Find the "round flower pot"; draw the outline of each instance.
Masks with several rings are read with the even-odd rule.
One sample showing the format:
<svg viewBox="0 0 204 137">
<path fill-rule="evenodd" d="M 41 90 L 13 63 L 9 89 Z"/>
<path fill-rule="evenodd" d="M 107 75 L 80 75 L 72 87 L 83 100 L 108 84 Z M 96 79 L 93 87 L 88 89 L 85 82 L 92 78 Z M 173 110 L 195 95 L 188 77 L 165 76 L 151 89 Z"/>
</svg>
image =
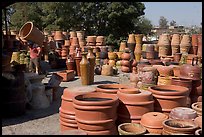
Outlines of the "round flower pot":
<svg viewBox="0 0 204 137">
<path fill-rule="evenodd" d="M 136 88 L 130 88 L 126 89 L 119 89 L 117 93 L 118 99 L 119 97 L 119 103 L 120 101 L 118 108 L 118 122 L 121 123 L 128 122 L 135 123 L 139 123 L 140 120 L 143 114 L 150 112 L 154 110 L 154 101 L 151 92 L 144 90 L 140 90 Z"/>
<path fill-rule="evenodd" d="M 149 113 L 145 113 L 142 117 L 140 123 L 142 125 L 146 128 L 149 133 L 160 134 L 160 135 L 162 134 L 163 124 L 162 124 L 164 120 L 167 120 L 168 118 L 169 117 L 165 114 L 158 112 L 147 112 Z"/>
<path fill-rule="evenodd" d="M 120 124 L 118 127 L 119 136 L 120 135 L 142 135 L 146 133 L 146 130 L 142 125 L 134 123 L 122 123 L 124 124 Z"/>
<path fill-rule="evenodd" d="M 89 131 L 95 131 L 110 130 L 116 128 L 115 123 L 115 121 L 117 117 L 117 108 L 119 103 L 118 99 L 115 95 L 103 93 L 94 92 L 96 93 L 89 93 L 82 95 L 75 96 L 73 99 L 73 105 L 75 109 L 75 118 L 77 122 L 78 127 L 81 129 Z"/>
<path fill-rule="evenodd" d="M 157 85 L 155 86 L 149 87 L 149 91 L 151 91 L 153 96 L 154 96 L 155 101 L 154 106 L 155 111 L 161 112 L 170 113 L 171 110 L 176 107 L 186 107 L 187 103 L 186 105 L 187 96 L 189 89 L 185 87 L 181 86 L 171 85 Z"/>
<path fill-rule="evenodd" d="M 157 69 L 159 73 L 160 76 L 166 76 L 164 77 L 169 76 L 173 76 L 173 68 L 169 66 L 160 66 L 162 67 L 158 67 Z"/>
<path fill-rule="evenodd" d="M 124 53 L 123 51 L 122 57 L 121 55 L 122 60 L 130 60 L 131 56 L 130 52 L 129 52 L 126 48 Z"/>
<path fill-rule="evenodd" d="M 170 113 L 169 116 L 169 118 L 173 119 L 188 120 L 194 120 L 197 116 L 197 115 L 196 111 L 190 108 L 184 107 L 175 107 L 177 108 L 173 108 Z"/>
<path fill-rule="evenodd" d="M 101 84 L 103 85 L 99 85 L 96 87 L 96 91 L 99 92 L 107 93 L 112 94 L 117 94 L 117 91 L 122 88 L 129 88 L 131 87 L 126 85 L 120 84 Z"/>
<path fill-rule="evenodd" d="M 193 108 L 191 109 L 194 109 L 197 113 L 198 116 L 202 116 L 202 102 L 197 102 L 193 103 L 191 107 Z"/>
<path fill-rule="evenodd" d="M 130 67 L 130 63 L 132 63 L 128 60 L 122 60 L 121 63 L 122 66 L 125 66 Z"/>
<path fill-rule="evenodd" d="M 176 133 L 186 134 L 190 135 L 194 135 L 194 134 L 198 127 L 198 125 L 191 120 L 182 120 L 172 119 L 168 119 L 164 121 L 163 122 L 163 133 L 161 134 L 166 135 L 170 135 Z"/>
</svg>

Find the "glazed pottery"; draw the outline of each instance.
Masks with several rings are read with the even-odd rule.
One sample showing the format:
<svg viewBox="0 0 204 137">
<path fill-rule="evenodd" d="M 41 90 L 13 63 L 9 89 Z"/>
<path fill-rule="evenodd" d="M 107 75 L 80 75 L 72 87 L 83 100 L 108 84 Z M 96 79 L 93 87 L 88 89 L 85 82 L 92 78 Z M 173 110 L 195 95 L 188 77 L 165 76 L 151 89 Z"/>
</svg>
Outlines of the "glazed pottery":
<svg viewBox="0 0 204 137">
<path fill-rule="evenodd" d="M 192 120 L 182 120 L 172 119 L 168 119 L 164 121 L 163 122 L 163 130 L 162 135 L 171 135 L 176 133 L 180 134 L 178 133 L 183 134 L 194 135 L 194 134 L 198 127 L 197 123 L 196 125 Z"/>
<path fill-rule="evenodd" d="M 83 95 L 79 95 L 73 98 L 73 105 L 75 109 L 75 118 L 77 122 L 78 127 L 83 130 L 88 131 L 104 131 L 108 130 L 113 131 L 111 130 L 116 129 L 115 121 L 117 117 L 117 112 L 116 114 L 118 103 L 119 105 L 118 98 L 114 95 L 109 94 L 94 92 L 96 93 L 88 93 Z"/>
<path fill-rule="evenodd" d="M 170 113 L 169 116 L 170 119 L 174 119 L 187 120 L 194 120 L 197 116 L 197 115 L 196 111 L 190 108 L 184 107 L 175 107 L 177 108 L 173 108 Z"/>
<path fill-rule="evenodd" d="M 140 90 L 136 88 L 122 88 L 118 90 L 117 95 L 119 99 L 120 102 L 117 110 L 118 116 L 118 123 L 130 122 L 133 123 L 139 123 L 140 120 L 143 114 L 150 112 L 154 110 L 154 101 L 151 92 L 144 90 Z"/>
<path fill-rule="evenodd" d="M 112 94 L 117 94 L 117 91 L 121 88 L 129 88 L 131 87 L 123 84 L 100 84 L 102 85 L 98 85 L 96 89 L 97 92 L 102 92 Z"/>
<path fill-rule="evenodd" d="M 171 85 L 155 85 L 157 86 L 148 87 L 149 91 L 151 91 L 153 96 L 154 96 L 155 101 L 154 106 L 155 111 L 161 112 L 170 113 L 171 110 L 176 107 L 186 107 L 187 103 L 186 105 L 187 100 L 187 96 L 189 89 L 185 87 L 181 86 Z"/>
<path fill-rule="evenodd" d="M 113 67 L 110 65 L 106 65 L 108 64 L 102 66 L 102 68 L 101 75 L 106 76 L 112 76 L 113 74 Z"/>
<path fill-rule="evenodd" d="M 87 53 L 81 53 L 82 55 L 82 59 L 80 63 L 80 70 L 81 78 L 80 76 L 81 80 L 81 84 L 84 85 L 89 85 L 90 83 L 90 63 L 87 58 Z"/>
<path fill-rule="evenodd" d="M 120 135 L 144 135 L 146 132 L 146 130 L 142 125 L 134 123 L 122 123 L 124 124 L 120 124 L 118 127 L 119 136 Z"/>
<path fill-rule="evenodd" d="M 173 68 L 169 66 L 160 66 L 162 67 L 158 67 L 157 69 L 159 73 L 160 76 L 166 76 L 164 77 L 169 76 L 173 76 Z"/>
<path fill-rule="evenodd" d="M 194 109 L 197 113 L 198 116 L 202 116 L 202 102 L 196 102 L 191 105 L 192 109 Z"/>
<path fill-rule="evenodd" d="M 162 134 L 163 124 L 162 124 L 164 120 L 167 120 L 168 118 L 169 117 L 165 114 L 158 112 L 149 112 L 147 113 L 146 113 L 143 115 L 142 116 L 140 123 L 142 125 L 146 128 L 149 133 L 160 134 L 160 135 Z"/>
<path fill-rule="evenodd" d="M 95 57 L 93 53 L 93 48 L 88 48 L 88 51 L 87 58 L 90 64 L 90 68 L 89 73 L 90 71 L 89 76 L 90 74 L 89 78 L 90 82 L 88 83 L 93 84 L 94 82 L 94 75 L 95 61 Z"/>
<path fill-rule="evenodd" d="M 201 129 L 202 127 L 202 116 L 199 116 L 195 118 L 194 121 Z"/>
</svg>

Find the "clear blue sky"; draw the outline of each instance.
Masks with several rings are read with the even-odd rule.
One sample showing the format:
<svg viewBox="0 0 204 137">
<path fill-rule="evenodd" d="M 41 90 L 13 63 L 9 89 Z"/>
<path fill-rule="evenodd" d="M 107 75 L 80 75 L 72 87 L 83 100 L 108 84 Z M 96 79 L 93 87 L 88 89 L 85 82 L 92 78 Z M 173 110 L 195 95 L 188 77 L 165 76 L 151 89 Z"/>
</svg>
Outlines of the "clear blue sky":
<svg viewBox="0 0 204 137">
<path fill-rule="evenodd" d="M 168 21 L 168 23 L 173 20 L 175 20 L 177 24 L 177 25 L 181 25 L 188 26 L 195 25 L 200 26 L 200 24 L 202 21 L 202 2 L 142 2 L 144 3 L 146 8 L 145 11 L 145 17 L 150 20 L 151 20 L 152 24 L 158 26 L 159 24 L 159 22 L 160 16 L 164 16 Z"/>
</svg>

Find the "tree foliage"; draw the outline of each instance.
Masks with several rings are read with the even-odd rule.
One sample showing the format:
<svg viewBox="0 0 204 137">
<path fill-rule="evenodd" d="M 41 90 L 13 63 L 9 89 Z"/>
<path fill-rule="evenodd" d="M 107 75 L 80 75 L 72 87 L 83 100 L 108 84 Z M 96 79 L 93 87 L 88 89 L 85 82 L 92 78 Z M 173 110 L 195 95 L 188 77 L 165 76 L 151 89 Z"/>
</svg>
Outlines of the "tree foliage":
<svg viewBox="0 0 204 137">
<path fill-rule="evenodd" d="M 168 27 L 168 23 L 167 19 L 163 16 L 160 16 L 159 23 L 159 27 L 162 28 L 167 28 Z"/>
<path fill-rule="evenodd" d="M 86 35 L 103 35 L 108 37 L 106 38 L 114 43 L 122 37 L 127 37 L 129 33 L 148 33 L 151 25 L 150 21 L 146 19 L 139 17 L 145 14 L 144 11 L 145 7 L 143 3 L 139 2 L 17 2 L 9 7 L 14 11 L 10 17 L 11 22 L 18 30 L 26 21 L 32 21 L 38 28 L 42 30 L 46 29 L 51 31 L 52 30 L 61 30 L 65 31 L 76 30 L 85 30 Z M 149 28 L 145 28 L 146 25 Z"/>
<path fill-rule="evenodd" d="M 173 20 L 170 22 L 170 26 L 176 26 L 177 25 L 175 20 Z"/>
</svg>

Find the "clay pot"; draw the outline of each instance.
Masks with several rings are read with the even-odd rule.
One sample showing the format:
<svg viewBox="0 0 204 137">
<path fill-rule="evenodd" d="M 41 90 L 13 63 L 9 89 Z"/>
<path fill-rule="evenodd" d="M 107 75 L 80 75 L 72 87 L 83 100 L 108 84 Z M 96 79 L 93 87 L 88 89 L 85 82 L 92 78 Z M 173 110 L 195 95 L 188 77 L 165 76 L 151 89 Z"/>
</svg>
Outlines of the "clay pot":
<svg viewBox="0 0 204 137">
<path fill-rule="evenodd" d="M 191 95 L 195 95 L 202 96 L 202 80 L 192 80 L 192 90 Z"/>
<path fill-rule="evenodd" d="M 160 66 L 162 67 L 158 67 L 157 69 L 159 73 L 160 76 L 166 76 L 164 77 L 169 76 L 173 76 L 173 68 L 169 66 Z"/>
<path fill-rule="evenodd" d="M 157 56 L 162 57 L 164 57 L 170 55 L 169 52 L 170 54 L 170 45 L 159 45 L 159 55 Z"/>
<path fill-rule="evenodd" d="M 176 85 L 186 87 L 189 89 L 188 96 L 192 90 L 192 80 L 179 78 L 172 78 L 171 80 L 171 84 L 174 85 Z"/>
<path fill-rule="evenodd" d="M 202 127 L 202 116 L 199 116 L 195 118 L 194 121 L 201 129 Z"/>
<path fill-rule="evenodd" d="M 202 102 L 196 102 L 191 105 L 192 109 L 194 109 L 197 113 L 198 116 L 202 116 Z"/>
<path fill-rule="evenodd" d="M 136 44 L 134 51 L 134 53 L 142 53 L 142 44 Z"/>
<path fill-rule="evenodd" d="M 179 53 L 180 51 L 180 46 L 178 45 L 171 45 L 172 53 L 173 56 L 175 53 Z"/>
<path fill-rule="evenodd" d="M 99 46 L 104 46 L 105 44 L 105 37 L 103 36 L 97 36 L 96 39 L 96 45 Z"/>
<path fill-rule="evenodd" d="M 163 65 L 162 61 L 159 59 L 150 59 L 149 62 L 151 65 Z"/>
<path fill-rule="evenodd" d="M 135 53 L 135 58 L 136 62 L 139 62 L 141 58 L 142 54 L 143 53 L 139 53 L 135 52 L 134 55 Z"/>
<path fill-rule="evenodd" d="M 192 37 L 191 44 L 192 42 L 192 46 L 198 46 L 198 39 L 197 34 L 192 34 L 191 39 Z"/>
<path fill-rule="evenodd" d="M 150 67 L 144 66 L 143 68 L 138 70 L 138 77 L 141 78 L 141 82 L 144 84 L 156 84 L 156 78 L 155 80 L 156 74 L 156 69 L 152 67 Z"/>
<path fill-rule="evenodd" d="M 154 51 L 152 52 L 146 52 L 146 58 L 149 59 L 154 59 L 155 57 L 155 52 Z"/>
<path fill-rule="evenodd" d="M 68 56 L 66 62 L 67 69 L 70 70 L 76 70 L 75 65 L 74 59 L 69 55 Z"/>
<path fill-rule="evenodd" d="M 96 89 L 97 92 L 102 92 L 112 94 L 117 94 L 117 91 L 121 88 L 129 88 L 131 87 L 123 84 L 101 84 L 103 85 L 98 85 Z"/>
<path fill-rule="evenodd" d="M 112 76 L 113 74 L 113 67 L 110 65 L 103 65 L 102 68 L 101 75 L 108 76 Z"/>
<path fill-rule="evenodd" d="M 196 111 L 190 108 L 184 107 L 175 107 L 177 108 L 173 108 L 170 113 L 169 116 L 170 119 L 174 119 L 187 120 L 194 120 L 197 116 L 197 115 Z"/>
<path fill-rule="evenodd" d="M 169 35 L 167 34 L 163 34 L 159 36 L 159 39 L 157 44 L 160 45 L 170 45 Z"/>
<path fill-rule="evenodd" d="M 122 60 L 121 63 L 122 66 L 125 66 L 130 67 L 131 62 L 127 60 Z"/>
<path fill-rule="evenodd" d="M 181 40 L 180 45 L 191 45 L 191 39 L 190 35 L 184 34 L 186 35 L 183 35 Z"/>
<path fill-rule="evenodd" d="M 198 129 L 195 131 L 195 135 L 202 135 L 202 129 Z"/>
<path fill-rule="evenodd" d="M 143 34 L 135 34 L 136 45 L 137 44 L 142 44 Z"/>
<path fill-rule="evenodd" d="M 181 65 L 180 69 L 183 71 L 180 71 L 180 78 L 188 79 L 195 80 L 200 80 L 201 78 L 201 68 L 197 65 L 191 64 L 193 65 L 188 64 L 185 64 Z M 193 63 L 194 59 L 194 57 L 192 61 Z"/>
<path fill-rule="evenodd" d="M 81 84 L 84 85 L 89 85 L 90 83 L 90 63 L 87 58 L 87 53 L 81 53 L 82 57 L 82 59 L 80 63 L 80 68 L 81 80 Z"/>
<path fill-rule="evenodd" d="M 180 66 L 174 66 L 173 69 L 173 73 L 175 77 L 180 77 Z"/>
<path fill-rule="evenodd" d="M 114 95 L 102 93 L 95 92 L 97 93 L 88 93 L 83 95 L 79 95 L 73 98 L 73 105 L 75 109 L 75 113 L 76 117 L 75 118 L 77 122 L 78 127 L 83 130 L 88 131 L 99 131 L 110 130 L 116 128 L 115 121 L 117 117 L 117 112 L 116 114 L 118 104 L 119 104 L 118 98 Z"/>
<path fill-rule="evenodd" d="M 75 59 L 76 67 L 77 72 L 77 76 L 81 76 L 80 69 L 80 63 L 82 59 L 81 50 L 79 47 L 77 50 L 77 52 L 74 59 Z"/>
<path fill-rule="evenodd" d="M 122 58 L 122 56 L 123 52 L 116 52 L 117 56 L 117 57 L 120 61 Z"/>
<path fill-rule="evenodd" d="M 120 123 L 128 122 L 135 123 L 139 123 L 140 120 L 143 114 L 150 112 L 154 110 L 154 101 L 151 92 L 143 90 L 140 90 L 136 88 L 128 88 L 122 89 L 122 88 L 118 90 L 117 95 L 120 101 L 117 112 L 118 112 L 118 120 L 116 120 Z"/>
<path fill-rule="evenodd" d="M 77 37 L 73 37 L 71 43 L 72 46 L 76 46 L 79 47 L 79 41 Z"/>
<path fill-rule="evenodd" d="M 114 60 L 110 60 L 109 59 L 108 64 L 113 67 L 116 65 L 116 61 Z"/>
<path fill-rule="evenodd" d="M 117 54 L 114 52 L 108 52 L 108 58 L 111 60 L 115 60 L 117 58 Z"/>
<path fill-rule="evenodd" d="M 180 45 L 180 34 L 173 34 L 171 42 L 171 45 Z"/>
<path fill-rule="evenodd" d="M 131 53 L 134 53 L 135 48 L 136 44 L 134 43 L 127 43 L 127 47 L 129 48 Z"/>
<path fill-rule="evenodd" d="M 65 36 L 63 35 L 62 31 L 55 31 L 54 40 L 65 40 Z"/>
<path fill-rule="evenodd" d="M 163 124 L 162 124 L 164 120 L 167 120 L 168 118 L 169 117 L 165 114 L 158 112 L 147 112 L 149 113 L 145 113 L 142 117 L 140 123 L 142 125 L 146 128 L 149 133 L 158 134 L 162 135 L 160 134 L 162 134 Z"/>
<path fill-rule="evenodd" d="M 154 45 L 152 44 L 146 44 L 146 52 L 153 52 L 154 50 Z"/>
<path fill-rule="evenodd" d="M 146 130 L 142 125 L 134 123 L 122 123 L 124 124 L 120 124 L 118 127 L 119 136 L 120 135 L 144 135 L 146 132 Z"/>
<path fill-rule="evenodd" d="M 123 52 L 127 46 L 127 45 L 126 41 L 121 41 L 120 43 L 119 52 Z"/>
<path fill-rule="evenodd" d="M 198 56 L 193 54 L 188 54 L 186 62 L 188 63 L 186 64 L 193 64 L 191 63 L 195 64 L 196 62 L 197 59 L 198 61 Z M 194 61 L 193 59 L 194 57 Z M 193 61 L 195 62 L 192 62 Z"/>
<path fill-rule="evenodd" d="M 133 82 L 137 84 L 139 80 L 138 75 L 139 74 L 131 73 L 130 74 L 130 82 Z"/>
<path fill-rule="evenodd" d="M 154 107 L 155 111 L 169 113 L 173 108 L 178 107 L 186 107 L 186 102 L 187 98 L 186 96 L 188 93 L 189 89 L 185 87 L 181 86 L 171 85 L 157 85 L 148 88 L 152 93 L 155 99 Z"/>
<path fill-rule="evenodd" d="M 174 62 L 179 62 L 181 58 L 182 53 L 175 53 L 174 55 L 173 53 L 173 58 Z"/>
<path fill-rule="evenodd" d="M 93 53 L 93 48 L 88 48 L 88 51 L 87 58 L 90 64 L 90 71 L 89 69 L 90 73 L 89 74 L 90 76 L 89 81 L 90 79 L 90 84 L 93 84 L 94 82 L 94 75 L 95 61 L 95 57 Z"/>
<path fill-rule="evenodd" d="M 163 122 L 163 130 L 162 135 L 171 135 L 177 133 L 192 135 L 194 135 L 194 134 L 198 127 L 197 123 L 196 125 L 192 120 L 182 120 L 172 119 L 168 119 L 164 121 Z"/>
<path fill-rule="evenodd" d="M 87 36 L 87 40 L 86 38 L 87 44 L 89 46 L 95 46 L 96 44 L 96 37 L 98 36 Z"/>
<path fill-rule="evenodd" d="M 107 59 L 108 57 L 108 52 L 106 47 L 103 47 L 101 50 L 100 55 L 100 59 Z"/>
<path fill-rule="evenodd" d="M 129 34 L 128 40 L 127 43 L 134 43 L 135 44 L 136 43 L 135 39 L 135 35 L 133 34 Z"/>
<path fill-rule="evenodd" d="M 76 31 L 72 31 L 68 32 L 70 33 L 70 38 L 77 37 L 77 35 Z"/>
<path fill-rule="evenodd" d="M 124 51 L 121 57 L 123 60 L 130 60 L 131 56 L 130 52 L 126 47 L 125 52 Z"/>
<path fill-rule="evenodd" d="M 131 68 L 126 66 L 121 66 L 121 71 L 127 73 L 131 72 Z"/>
</svg>

